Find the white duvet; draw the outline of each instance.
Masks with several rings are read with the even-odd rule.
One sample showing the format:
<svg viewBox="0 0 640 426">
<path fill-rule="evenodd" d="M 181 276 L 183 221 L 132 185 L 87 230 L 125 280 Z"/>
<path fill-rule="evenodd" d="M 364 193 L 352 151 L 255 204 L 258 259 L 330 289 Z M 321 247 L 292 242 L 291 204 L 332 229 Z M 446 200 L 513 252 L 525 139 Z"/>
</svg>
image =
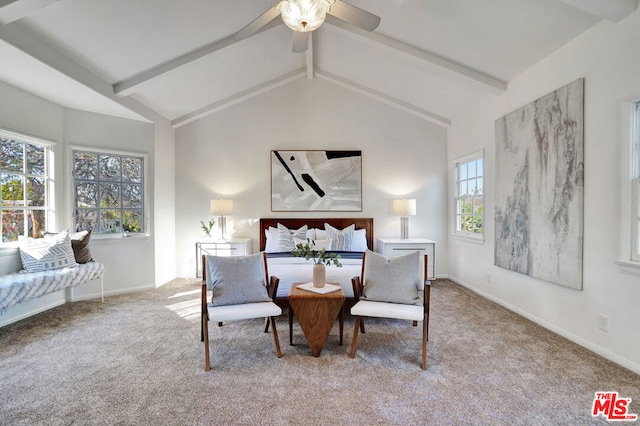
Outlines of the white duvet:
<svg viewBox="0 0 640 426">
<path fill-rule="evenodd" d="M 277 295 L 278 298 L 284 298 L 288 296 L 292 283 L 306 283 L 312 281 L 313 260 L 307 260 L 303 258 L 293 257 L 267 258 L 269 276 L 277 276 L 280 280 Z M 362 261 L 361 259 L 339 259 L 343 266 L 339 268 L 333 265 L 326 267 L 326 282 L 340 285 L 346 297 L 351 299 L 354 295 L 351 280 L 354 276 L 360 276 Z"/>
</svg>

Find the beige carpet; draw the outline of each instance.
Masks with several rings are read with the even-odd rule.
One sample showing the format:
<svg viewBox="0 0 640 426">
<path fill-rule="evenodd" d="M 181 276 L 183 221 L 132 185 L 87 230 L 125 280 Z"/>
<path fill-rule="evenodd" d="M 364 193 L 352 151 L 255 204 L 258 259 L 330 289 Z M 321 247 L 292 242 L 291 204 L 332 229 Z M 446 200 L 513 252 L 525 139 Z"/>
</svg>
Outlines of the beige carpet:
<svg viewBox="0 0 640 426">
<path fill-rule="evenodd" d="M 319 358 L 312 357 L 299 328 L 294 329 L 296 346 L 289 346 L 285 316 L 278 322 L 283 358 L 276 359 L 272 336 L 261 332 L 262 321 L 249 321 L 211 327 L 213 371 L 204 372 L 204 356 L 199 327 L 199 283 L 194 280 L 177 280 L 157 290 L 97 300 L 67 304 L 0 329 L 0 425 L 173 425 L 276 424 L 423 425 L 567 425 L 608 424 L 603 418 L 590 416 L 595 391 L 617 391 L 622 396 L 633 399 L 630 412 L 640 414 L 640 377 L 448 281 L 438 281 L 433 285 L 428 370 L 420 371 L 420 328 L 396 321 L 368 321 L 366 334 L 360 336 L 355 359 L 347 358 L 353 323 L 350 318 L 345 327 L 345 346 L 337 346 L 337 326 Z"/>
</svg>

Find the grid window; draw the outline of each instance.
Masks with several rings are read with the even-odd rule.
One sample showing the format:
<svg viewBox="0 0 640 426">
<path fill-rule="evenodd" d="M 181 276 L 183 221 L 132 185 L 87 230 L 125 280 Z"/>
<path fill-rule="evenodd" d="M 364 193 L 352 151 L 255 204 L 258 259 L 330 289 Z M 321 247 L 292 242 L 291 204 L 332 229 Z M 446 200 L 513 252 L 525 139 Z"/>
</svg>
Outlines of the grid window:
<svg viewBox="0 0 640 426">
<path fill-rule="evenodd" d="M 94 234 L 145 233 L 144 212 L 144 157 L 140 156 L 73 150 L 74 173 L 74 195 L 75 227 L 76 231 L 91 229 Z"/>
<path fill-rule="evenodd" d="M 633 155 L 632 178 L 632 191 L 631 216 L 632 220 L 631 229 L 632 233 L 631 238 L 632 245 L 631 250 L 631 260 L 640 261 L 640 101 L 636 101 L 633 106 L 633 111 L 631 137 Z"/>
<path fill-rule="evenodd" d="M 483 152 L 480 152 L 467 156 L 455 162 L 455 231 L 462 234 L 481 237 L 483 234 L 483 215 L 484 193 Z"/>
<path fill-rule="evenodd" d="M 0 176 L 2 200 L 1 217 L 1 225 L 2 243 L 17 241 L 19 237 L 26 236 L 37 238 L 41 238 L 46 228 L 48 214 L 49 188 L 50 183 L 48 161 L 50 143 L 36 140 L 32 138 L 0 130 Z"/>
</svg>

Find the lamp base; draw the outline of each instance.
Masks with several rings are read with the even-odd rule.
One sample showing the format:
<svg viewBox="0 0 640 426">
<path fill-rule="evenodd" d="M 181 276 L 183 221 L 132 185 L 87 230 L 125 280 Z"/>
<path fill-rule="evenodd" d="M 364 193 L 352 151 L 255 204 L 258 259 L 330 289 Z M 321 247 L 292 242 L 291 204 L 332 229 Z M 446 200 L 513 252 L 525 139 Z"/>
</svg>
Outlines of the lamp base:
<svg viewBox="0 0 640 426">
<path fill-rule="evenodd" d="M 409 237 L 408 218 L 409 220 L 408 216 L 401 216 L 401 239 L 408 239 Z"/>
</svg>

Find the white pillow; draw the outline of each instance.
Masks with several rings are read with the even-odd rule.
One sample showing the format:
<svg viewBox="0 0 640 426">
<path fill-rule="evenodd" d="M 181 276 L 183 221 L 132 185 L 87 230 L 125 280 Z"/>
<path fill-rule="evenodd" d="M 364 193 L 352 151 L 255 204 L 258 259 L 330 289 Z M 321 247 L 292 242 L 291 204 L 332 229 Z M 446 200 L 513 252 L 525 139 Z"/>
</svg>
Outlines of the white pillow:
<svg viewBox="0 0 640 426">
<path fill-rule="evenodd" d="M 68 228 L 60 233 L 40 239 L 27 238 L 21 239 L 19 244 L 22 263 L 24 269 L 28 272 L 39 272 L 47 270 L 57 269 L 77 266 L 74 255 L 68 230 Z"/>
<path fill-rule="evenodd" d="M 265 243 L 265 252 L 270 253 L 277 252 L 278 246 L 278 232 L 277 228 L 270 227 L 264 231 L 266 240 Z"/>
<path fill-rule="evenodd" d="M 366 235 L 366 229 L 358 229 L 353 231 L 353 239 L 351 249 L 351 251 L 358 252 L 363 252 L 368 249 Z"/>
<path fill-rule="evenodd" d="M 315 232 L 315 238 L 320 239 L 328 239 L 328 237 L 326 232 L 324 229 L 314 228 L 313 228 Z"/>
<path fill-rule="evenodd" d="M 329 238 L 332 242 L 332 246 L 333 250 L 338 251 L 352 251 L 352 247 L 353 235 L 355 227 L 355 224 L 350 225 L 342 230 L 337 229 L 325 222 L 325 230 Z"/>
<path fill-rule="evenodd" d="M 277 252 L 288 252 L 292 251 L 296 247 L 293 241 L 293 237 L 301 239 L 307 239 L 307 233 L 308 227 L 309 226 L 305 225 L 298 229 L 292 231 L 283 225 L 279 223 L 277 225 L 278 233 Z"/>
<path fill-rule="evenodd" d="M 331 250 L 331 240 L 313 240 L 309 239 L 314 242 L 314 246 L 311 248 L 314 250 L 318 250 L 318 251 L 323 249 L 328 250 L 326 251 Z M 299 244 L 305 245 L 307 243 L 307 239 L 301 239 L 293 237 L 294 244 L 297 246 Z"/>
</svg>

